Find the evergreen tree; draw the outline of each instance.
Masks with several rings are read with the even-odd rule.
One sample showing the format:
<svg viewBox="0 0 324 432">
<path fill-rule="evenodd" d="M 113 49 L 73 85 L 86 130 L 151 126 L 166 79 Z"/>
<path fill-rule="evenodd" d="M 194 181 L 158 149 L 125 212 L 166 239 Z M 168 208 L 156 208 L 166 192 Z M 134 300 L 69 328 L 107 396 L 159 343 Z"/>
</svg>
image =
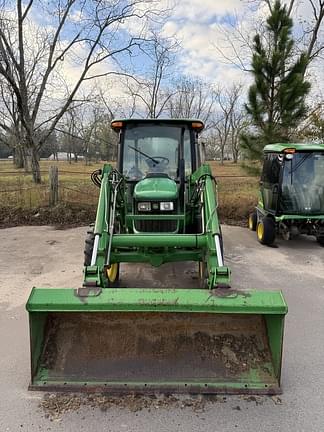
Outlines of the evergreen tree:
<svg viewBox="0 0 324 432">
<path fill-rule="evenodd" d="M 307 53 L 302 53 L 297 59 L 293 52 L 294 44 L 292 33 L 293 23 L 287 12 L 286 7 L 278 0 L 276 1 L 266 22 L 264 35 L 257 34 L 254 38 L 254 51 L 252 59 L 252 71 L 254 78 L 254 83 L 250 88 L 248 94 L 248 102 L 245 106 L 246 110 L 252 121 L 254 131 L 249 134 L 241 135 L 241 146 L 249 158 L 261 158 L 264 145 L 276 142 L 289 142 L 290 134 L 306 114 L 305 98 L 310 89 L 310 83 L 306 81 L 304 76 L 308 61 Z"/>
</svg>

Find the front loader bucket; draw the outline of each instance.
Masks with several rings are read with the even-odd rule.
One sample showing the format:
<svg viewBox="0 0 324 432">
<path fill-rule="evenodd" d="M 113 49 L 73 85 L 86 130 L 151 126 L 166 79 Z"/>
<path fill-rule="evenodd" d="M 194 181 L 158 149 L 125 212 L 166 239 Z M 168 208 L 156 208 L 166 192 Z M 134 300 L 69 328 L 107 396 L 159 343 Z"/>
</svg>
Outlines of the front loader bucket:
<svg viewBox="0 0 324 432">
<path fill-rule="evenodd" d="M 31 360 L 31 380 L 30 389 L 53 391 L 67 391 L 152 392 L 217 393 L 252 393 L 271 394 L 280 393 L 281 362 L 284 319 L 287 309 L 281 292 L 258 291 L 240 292 L 224 291 L 220 294 L 214 291 L 195 289 L 105 289 L 96 297 L 79 298 L 72 289 L 43 289 L 34 288 L 27 303 L 30 322 Z"/>
</svg>

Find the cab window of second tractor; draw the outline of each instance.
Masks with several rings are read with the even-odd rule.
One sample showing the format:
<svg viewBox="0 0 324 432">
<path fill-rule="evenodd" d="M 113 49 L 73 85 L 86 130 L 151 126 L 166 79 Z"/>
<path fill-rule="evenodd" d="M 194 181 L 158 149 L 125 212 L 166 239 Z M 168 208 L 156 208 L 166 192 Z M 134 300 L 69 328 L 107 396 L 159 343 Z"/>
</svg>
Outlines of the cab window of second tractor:
<svg viewBox="0 0 324 432">
<path fill-rule="evenodd" d="M 308 214 L 322 214 L 324 210 L 324 153 L 320 152 L 297 152 L 285 158 L 282 182 L 282 197 L 281 202 L 282 210 L 287 213 Z"/>
</svg>

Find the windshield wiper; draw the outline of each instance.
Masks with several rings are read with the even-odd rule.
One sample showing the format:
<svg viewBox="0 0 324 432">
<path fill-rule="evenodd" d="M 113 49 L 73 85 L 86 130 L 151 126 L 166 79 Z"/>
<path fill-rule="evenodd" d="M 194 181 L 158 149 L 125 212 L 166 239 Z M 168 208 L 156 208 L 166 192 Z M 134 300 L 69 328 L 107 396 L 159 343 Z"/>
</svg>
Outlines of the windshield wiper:
<svg viewBox="0 0 324 432">
<path fill-rule="evenodd" d="M 129 145 L 128 147 L 139 153 L 144 156 L 151 160 L 152 160 L 153 163 L 158 164 L 161 162 L 155 159 L 143 152 L 137 149 L 136 148 Z"/>
</svg>

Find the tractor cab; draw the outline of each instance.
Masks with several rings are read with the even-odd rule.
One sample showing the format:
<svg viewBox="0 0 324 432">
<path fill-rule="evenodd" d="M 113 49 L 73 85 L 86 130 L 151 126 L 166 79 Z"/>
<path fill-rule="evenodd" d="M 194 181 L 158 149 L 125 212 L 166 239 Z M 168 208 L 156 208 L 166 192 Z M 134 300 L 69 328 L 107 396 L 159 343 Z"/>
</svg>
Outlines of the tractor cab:
<svg viewBox="0 0 324 432">
<path fill-rule="evenodd" d="M 250 216 L 249 225 L 251 229 L 257 229 L 258 238 L 262 243 L 269 244 L 273 242 L 276 232 L 282 234 L 283 238 L 287 239 L 299 234 L 315 235 L 321 245 L 324 241 L 324 144 L 272 144 L 266 146 L 264 150 L 264 161 L 260 184 L 260 193 L 259 202 L 255 213 Z"/>
<path fill-rule="evenodd" d="M 112 121 L 112 128 L 119 133 L 119 149 L 117 165 L 119 171 L 126 180 L 128 211 L 135 215 L 143 216 L 134 221 L 131 228 L 134 232 L 178 232 L 185 229 L 181 219 L 173 216 L 184 214 L 186 205 L 186 195 L 188 191 L 188 177 L 201 165 L 201 156 L 198 145 L 198 133 L 205 127 L 201 121 L 195 120 L 170 119 L 166 120 L 146 119 L 129 119 Z M 158 220 L 158 215 L 166 216 Z"/>
</svg>

